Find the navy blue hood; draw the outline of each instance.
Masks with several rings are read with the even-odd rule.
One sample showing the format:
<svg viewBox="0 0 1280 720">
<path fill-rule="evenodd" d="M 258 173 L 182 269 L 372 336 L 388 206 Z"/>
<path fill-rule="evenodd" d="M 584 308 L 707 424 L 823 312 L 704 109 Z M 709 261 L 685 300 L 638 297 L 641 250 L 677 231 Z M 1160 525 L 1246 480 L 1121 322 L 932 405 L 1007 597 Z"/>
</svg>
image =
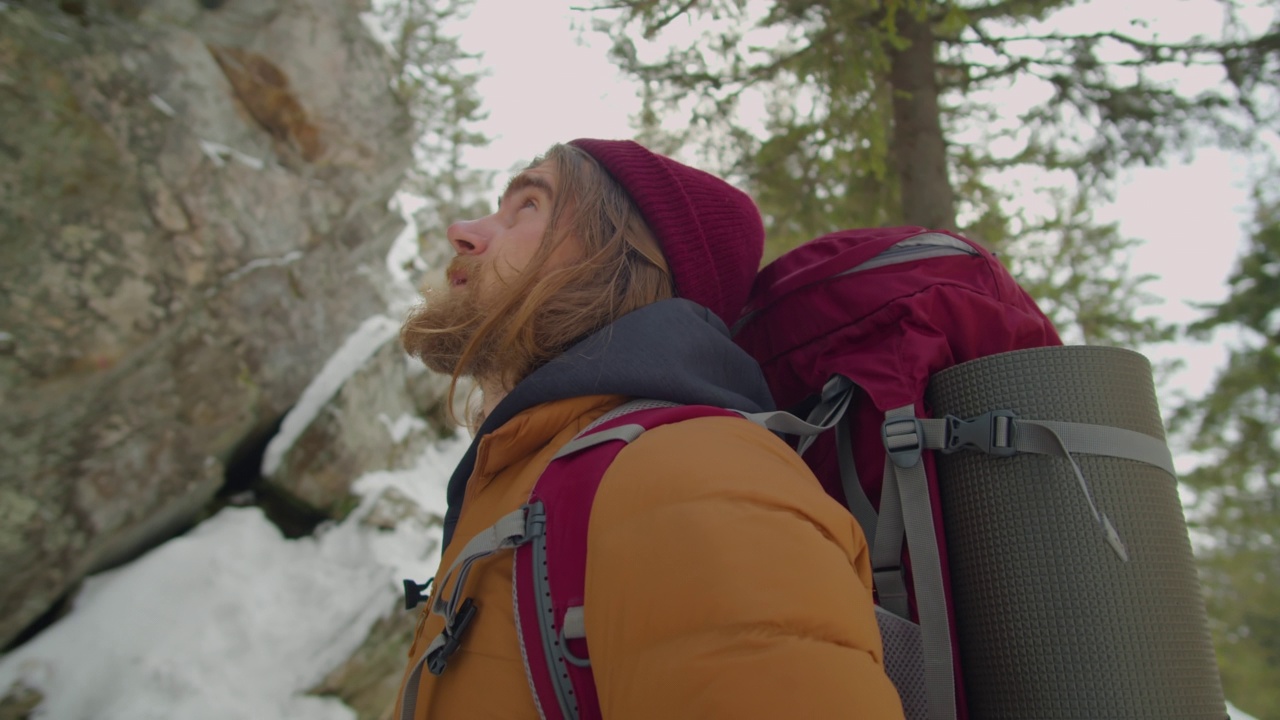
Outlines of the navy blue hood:
<svg viewBox="0 0 1280 720">
<path fill-rule="evenodd" d="M 523 380 L 501 401 L 485 421 L 450 479 L 447 492 L 448 504 L 444 527 L 444 545 L 448 547 L 460 513 L 466 483 L 472 473 L 479 440 L 527 409 L 546 402 L 582 396 L 612 394 L 692 405 L 701 404 L 753 412 L 775 409 L 768 388 L 757 362 L 733 343 L 723 322 L 706 308 L 687 300 L 673 299 L 655 303 L 628 314 L 579 343 Z"/>
</svg>

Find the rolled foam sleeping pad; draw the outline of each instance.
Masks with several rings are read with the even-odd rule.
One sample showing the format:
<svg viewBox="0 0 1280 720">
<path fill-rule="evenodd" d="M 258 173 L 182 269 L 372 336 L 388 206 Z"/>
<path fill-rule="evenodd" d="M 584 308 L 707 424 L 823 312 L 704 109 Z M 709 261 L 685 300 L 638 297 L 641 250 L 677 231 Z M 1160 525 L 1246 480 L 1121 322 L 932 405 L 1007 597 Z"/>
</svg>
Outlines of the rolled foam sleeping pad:
<svg viewBox="0 0 1280 720">
<path fill-rule="evenodd" d="M 961 660 L 970 715 L 974 720 L 1143 718 L 1223 720 L 1226 710 L 1197 574 L 1175 478 L 1159 468 L 1137 461 L 1083 454 L 1074 455 L 1101 511 L 1109 516 L 1127 548 L 1130 560 L 1125 563 L 1106 541 L 1067 460 L 1033 453 L 1001 458 L 971 451 L 936 455 Z M 1165 441 L 1150 365 L 1143 355 L 1115 347 L 1065 346 L 1012 351 L 964 363 L 934 375 L 926 397 L 934 416 L 968 418 L 1006 408 L 1023 418 L 1107 425 L 1140 432 Z"/>
</svg>

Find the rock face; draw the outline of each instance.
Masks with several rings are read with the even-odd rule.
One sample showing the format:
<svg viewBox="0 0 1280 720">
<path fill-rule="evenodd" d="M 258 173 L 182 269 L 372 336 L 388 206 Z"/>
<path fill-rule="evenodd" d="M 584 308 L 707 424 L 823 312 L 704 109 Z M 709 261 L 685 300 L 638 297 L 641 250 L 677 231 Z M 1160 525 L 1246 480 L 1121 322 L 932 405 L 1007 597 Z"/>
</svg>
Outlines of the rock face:
<svg viewBox="0 0 1280 720">
<path fill-rule="evenodd" d="M 385 311 L 386 251 L 403 222 L 385 207 L 411 156 L 411 122 L 388 87 L 391 71 L 384 52 L 360 23 L 361 0 L 136 0 L 0 3 L 0 425 L 0 645 L 5 644 L 86 573 L 122 558 L 190 518 L 221 487 L 224 465 L 246 438 L 261 437 L 287 411 L 329 357 L 366 318 Z"/>
</svg>

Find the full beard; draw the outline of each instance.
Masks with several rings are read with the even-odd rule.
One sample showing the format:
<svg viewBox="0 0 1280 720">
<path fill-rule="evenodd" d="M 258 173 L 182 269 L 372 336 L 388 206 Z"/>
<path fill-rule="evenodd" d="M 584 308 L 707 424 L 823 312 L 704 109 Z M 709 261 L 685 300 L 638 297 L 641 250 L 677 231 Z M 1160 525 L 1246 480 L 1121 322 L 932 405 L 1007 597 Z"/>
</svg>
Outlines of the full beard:
<svg viewBox="0 0 1280 720">
<path fill-rule="evenodd" d="M 505 368 L 498 338 L 505 337 L 507 328 L 499 325 L 483 335 L 463 366 L 464 355 L 477 337 L 477 332 L 488 317 L 490 307 L 482 298 L 478 263 L 470 263 L 462 258 L 456 258 L 450 268 L 450 276 L 462 269 L 468 285 L 445 292 L 429 292 L 427 299 L 412 311 L 402 327 L 401 338 L 406 352 L 422 361 L 427 368 L 443 374 L 474 377 L 478 379 L 500 377 Z"/>
</svg>

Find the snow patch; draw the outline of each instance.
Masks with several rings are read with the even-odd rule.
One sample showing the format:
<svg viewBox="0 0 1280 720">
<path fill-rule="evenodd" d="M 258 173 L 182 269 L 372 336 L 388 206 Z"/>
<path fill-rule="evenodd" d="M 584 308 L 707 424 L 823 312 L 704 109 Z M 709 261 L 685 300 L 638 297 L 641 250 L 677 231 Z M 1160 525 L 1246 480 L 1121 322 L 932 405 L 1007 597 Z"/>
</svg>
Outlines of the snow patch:
<svg viewBox="0 0 1280 720">
<path fill-rule="evenodd" d="M 200 138 L 199 142 L 202 152 L 218 167 L 225 167 L 227 159 L 231 159 L 256 170 L 263 170 L 266 162 L 258 158 L 239 151 L 225 145 Z"/>
<path fill-rule="evenodd" d="M 387 488 L 395 488 L 430 514 L 443 516 L 449 475 L 466 450 L 468 439 L 459 436 L 426 448 L 412 469 L 367 474 L 354 484 L 362 504 L 342 523 L 328 526 L 311 538 L 285 539 L 258 509 L 228 509 L 126 566 L 87 579 L 69 614 L 0 661 L 0 694 L 19 682 L 46 696 L 35 716 L 70 720 L 227 719 L 231 717 L 270 717 L 280 720 L 351 720 L 356 715 L 339 701 L 304 694 L 355 651 L 380 615 L 394 605 L 401 578 L 429 579 L 439 564 L 440 525 L 405 521 L 392 530 L 370 528 L 360 522 Z"/>
<path fill-rule="evenodd" d="M 181 717 L 201 720 L 233 717 L 312 718 L 347 720 L 355 715 L 338 701 L 301 695 L 353 652 L 395 595 L 383 568 L 371 563 L 355 527 L 335 528 L 321 537 L 288 542 L 257 508 L 229 509 L 128 566 L 88 579 L 69 616 L 5 658 L 0 667 L 0 689 L 18 681 L 41 690 L 45 698 L 37 715 L 68 720 Z"/>
<path fill-rule="evenodd" d="M 378 419 L 387 429 L 394 443 L 399 444 L 405 441 L 413 432 L 427 428 L 427 423 L 420 417 L 406 413 L 393 421 L 385 414 L 379 414 Z"/>
<path fill-rule="evenodd" d="M 425 448 L 413 467 L 409 469 L 371 472 L 356 480 L 352 487 L 353 492 L 372 501 L 389 489 L 395 489 L 429 514 L 443 519 L 447 509 L 446 489 L 450 476 L 470 445 L 470 438 L 463 433 L 455 437 L 434 443 Z M 396 587 L 400 588 L 402 579 L 411 578 L 421 583 L 434 575 L 439 564 L 442 539 L 442 527 L 421 528 L 414 523 L 401 522 L 393 531 L 379 533 L 370 539 L 370 543 L 381 563 L 389 567 Z M 352 515 L 359 517 L 368 512 L 365 504 Z"/>
<path fill-rule="evenodd" d="M 175 538 L 130 564 L 87 579 L 69 614 L 30 642 L 0 659 L 0 695 L 19 682 L 40 691 L 45 697 L 35 716 L 63 720 L 110 720 L 268 718 L 283 720 L 351 720 L 355 714 L 337 700 L 303 694 L 353 653 L 381 614 L 394 605 L 402 578 L 430 578 L 439 564 L 441 526 L 406 521 L 386 532 L 361 523 L 385 489 L 395 488 L 430 514 L 443 516 L 448 478 L 470 443 L 464 435 L 427 447 L 411 470 L 369 473 L 354 484 L 363 502 L 344 522 L 325 527 L 316 536 L 289 541 L 255 508 L 228 508 L 185 535 Z"/>
<path fill-rule="evenodd" d="M 411 469 L 368 472 L 352 484 L 352 491 L 361 496 L 375 496 L 384 490 L 393 487 L 411 499 L 426 511 L 443 517 L 447 509 L 446 491 L 448 482 L 454 468 L 460 463 L 472 440 L 464 433 L 460 433 L 453 437 L 426 446 Z"/>
<path fill-rule="evenodd" d="M 294 407 L 285 417 L 279 431 L 268 443 L 261 468 L 264 476 L 272 476 L 279 468 L 284 456 L 324 406 L 336 393 L 347 379 L 357 370 L 384 344 L 399 333 L 399 323 L 386 315 L 377 315 L 367 319 L 349 336 L 302 393 Z"/>
</svg>

